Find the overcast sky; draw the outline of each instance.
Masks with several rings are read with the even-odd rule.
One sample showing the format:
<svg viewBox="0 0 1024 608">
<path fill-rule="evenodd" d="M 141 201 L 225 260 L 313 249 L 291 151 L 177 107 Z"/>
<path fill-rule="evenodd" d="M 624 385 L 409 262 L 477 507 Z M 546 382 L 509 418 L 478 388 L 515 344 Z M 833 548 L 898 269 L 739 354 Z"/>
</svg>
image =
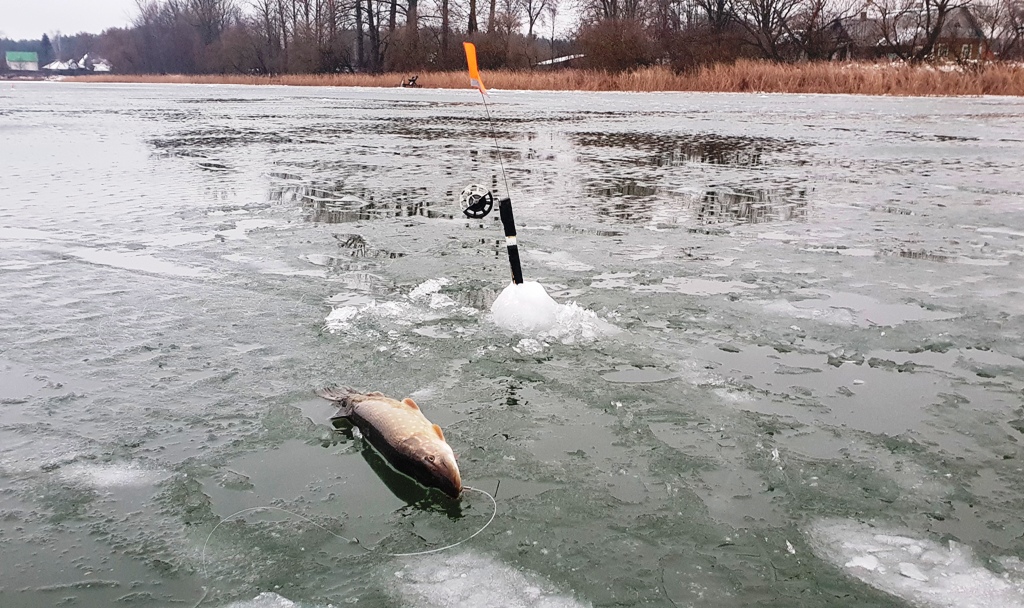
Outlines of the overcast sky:
<svg viewBox="0 0 1024 608">
<path fill-rule="evenodd" d="M 44 32 L 51 36 L 58 31 L 64 34 L 74 34 L 80 32 L 85 32 L 97 34 L 110 27 L 125 27 L 137 13 L 136 0 L 0 0 L 0 36 L 12 39 L 39 39 Z"/>
</svg>

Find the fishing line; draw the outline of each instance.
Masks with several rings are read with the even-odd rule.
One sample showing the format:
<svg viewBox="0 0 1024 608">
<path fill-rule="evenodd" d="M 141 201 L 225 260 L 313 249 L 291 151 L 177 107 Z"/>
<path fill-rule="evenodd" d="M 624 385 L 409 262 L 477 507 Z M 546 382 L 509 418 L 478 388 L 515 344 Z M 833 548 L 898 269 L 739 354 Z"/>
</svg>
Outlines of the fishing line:
<svg viewBox="0 0 1024 608">
<path fill-rule="evenodd" d="M 316 527 L 339 539 L 352 544 L 357 544 L 366 552 L 391 557 L 406 557 L 426 555 L 441 552 L 458 546 L 476 537 L 489 527 L 495 518 L 497 511 L 497 504 L 495 498 L 485 490 L 464 486 L 463 489 L 480 493 L 487 497 L 492 502 L 492 512 L 486 523 L 472 534 L 454 543 L 433 549 L 413 552 L 393 553 L 376 551 L 372 548 L 365 547 L 356 539 L 349 539 L 338 534 L 309 518 L 293 511 L 275 506 L 261 506 L 248 508 L 240 510 L 219 521 L 206 537 L 201 553 L 201 567 L 204 578 L 208 578 L 208 573 L 206 567 L 205 552 L 208 544 L 213 535 L 221 525 L 245 513 L 264 511 L 277 511 L 291 515 Z M 210 590 L 204 586 L 202 596 L 192 608 L 197 608 L 206 600 Z"/>
<path fill-rule="evenodd" d="M 507 178 L 503 164 L 500 147 L 497 139 L 496 134 L 489 110 L 489 107 L 486 100 L 486 95 L 481 90 L 481 96 L 485 110 L 489 126 L 495 146 L 497 156 L 501 170 L 504 184 L 506 191 L 506 196 L 510 197 L 511 195 L 508 185 Z"/>
</svg>

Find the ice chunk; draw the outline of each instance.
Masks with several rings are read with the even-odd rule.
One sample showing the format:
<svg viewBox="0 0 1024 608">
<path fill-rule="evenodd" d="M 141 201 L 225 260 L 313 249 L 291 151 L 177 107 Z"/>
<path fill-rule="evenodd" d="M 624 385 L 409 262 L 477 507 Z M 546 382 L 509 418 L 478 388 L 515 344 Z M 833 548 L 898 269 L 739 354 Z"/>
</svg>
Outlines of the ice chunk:
<svg viewBox="0 0 1024 608">
<path fill-rule="evenodd" d="M 543 286 L 539 282 L 528 281 L 521 284 L 511 284 L 505 288 L 492 305 L 490 318 L 497 325 L 505 329 L 537 338 L 556 340 L 568 344 L 580 341 L 591 341 L 601 337 L 614 334 L 618 331 L 613 325 L 600 319 L 595 313 L 580 306 L 574 302 L 564 305 L 558 303 L 549 296 Z"/>
<path fill-rule="evenodd" d="M 844 565 L 845 568 L 861 568 L 865 570 L 872 571 L 876 570 L 879 565 L 879 560 L 872 555 L 856 556 Z"/>
<path fill-rule="evenodd" d="M 579 608 L 589 606 L 560 591 L 550 582 L 535 574 L 518 570 L 491 557 L 473 552 L 462 552 L 439 557 L 435 556 L 408 560 L 383 584 L 403 605 L 415 608 L 440 607 L 495 608 Z"/>
<path fill-rule="evenodd" d="M 901 598 L 917 606 L 943 608 L 1024 608 L 1024 572 L 1009 567 L 1005 574 L 999 575 L 983 566 L 967 546 L 951 541 L 946 545 L 896 529 L 885 529 L 849 520 L 819 520 L 806 529 L 814 552 L 822 558 L 842 566 L 847 573 L 876 588 Z M 1004 563 L 1013 563 L 1009 558 L 996 559 Z"/>
<path fill-rule="evenodd" d="M 460 315 L 472 316 L 478 313 L 476 309 L 460 305 L 447 295 L 439 293 L 441 288 L 450 283 L 449 279 L 439 278 L 426 281 L 412 290 L 408 296 L 396 300 L 380 302 L 369 298 L 347 299 L 336 296 L 332 299 L 343 303 L 343 305 L 334 307 L 325 320 L 325 329 L 331 333 L 347 332 L 369 323 L 377 324 L 384 330 L 397 326 L 409 326 Z"/>
<path fill-rule="evenodd" d="M 921 571 L 915 564 L 907 562 L 901 562 L 899 565 L 899 573 L 903 576 L 921 582 L 926 582 L 930 579 L 921 572 Z"/>
<path fill-rule="evenodd" d="M 431 295 L 439 292 L 441 288 L 450 283 L 449 279 L 442 277 L 440 278 L 427 280 L 416 287 L 409 294 L 409 298 L 413 300 L 419 300 Z"/>
</svg>

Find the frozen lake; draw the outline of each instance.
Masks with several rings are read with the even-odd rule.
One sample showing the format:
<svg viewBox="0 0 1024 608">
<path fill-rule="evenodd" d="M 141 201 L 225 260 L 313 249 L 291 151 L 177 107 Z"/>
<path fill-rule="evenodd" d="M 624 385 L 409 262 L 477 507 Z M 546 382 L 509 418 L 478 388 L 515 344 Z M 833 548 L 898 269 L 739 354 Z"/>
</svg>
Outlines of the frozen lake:
<svg viewBox="0 0 1024 608">
<path fill-rule="evenodd" d="M 494 145 L 476 91 L 19 83 L 0 89 L 0 601 L 2 608 L 196 605 L 249 607 L 606 606 L 1024 606 L 1024 100 L 708 94 L 603 94 L 491 92 L 491 111 L 515 207 L 524 272 L 564 306 L 554 329 L 523 336 L 496 326 L 488 310 L 509 279 L 499 219 L 465 220 L 454 199 L 466 184 L 479 183 L 505 194 Z M 333 410 L 312 389 L 334 383 L 416 399 L 459 454 L 464 483 L 497 494 L 497 517 L 482 534 L 451 550 L 426 556 L 393 557 L 456 542 L 478 530 L 491 516 L 491 502 L 472 492 L 459 505 L 427 493 L 389 470 L 360 440 L 328 423 Z"/>
</svg>

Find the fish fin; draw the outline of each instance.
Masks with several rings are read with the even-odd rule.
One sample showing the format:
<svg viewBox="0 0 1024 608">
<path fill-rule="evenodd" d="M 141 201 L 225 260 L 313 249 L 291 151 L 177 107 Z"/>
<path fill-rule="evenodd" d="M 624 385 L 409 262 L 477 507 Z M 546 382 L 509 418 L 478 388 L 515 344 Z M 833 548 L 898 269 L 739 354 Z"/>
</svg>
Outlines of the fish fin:
<svg viewBox="0 0 1024 608">
<path fill-rule="evenodd" d="M 415 410 L 419 410 L 419 408 L 417 404 L 412 399 L 407 397 L 402 400 L 402 403 L 411 408 Z"/>
<path fill-rule="evenodd" d="M 339 402 L 343 402 L 350 398 L 353 395 L 358 394 L 355 390 L 350 387 L 325 387 L 314 391 L 317 395 L 330 401 Z"/>
<path fill-rule="evenodd" d="M 338 420 L 344 419 L 348 419 L 351 415 L 353 411 L 353 407 L 350 405 L 342 405 L 330 419 L 332 422 Z"/>
<path fill-rule="evenodd" d="M 382 392 L 376 391 L 371 392 L 366 394 L 367 396 L 376 397 L 386 397 Z"/>
<path fill-rule="evenodd" d="M 445 441 L 445 437 L 444 436 L 442 430 L 437 424 L 433 424 L 432 426 L 434 431 L 439 438 L 443 441 Z"/>
</svg>

